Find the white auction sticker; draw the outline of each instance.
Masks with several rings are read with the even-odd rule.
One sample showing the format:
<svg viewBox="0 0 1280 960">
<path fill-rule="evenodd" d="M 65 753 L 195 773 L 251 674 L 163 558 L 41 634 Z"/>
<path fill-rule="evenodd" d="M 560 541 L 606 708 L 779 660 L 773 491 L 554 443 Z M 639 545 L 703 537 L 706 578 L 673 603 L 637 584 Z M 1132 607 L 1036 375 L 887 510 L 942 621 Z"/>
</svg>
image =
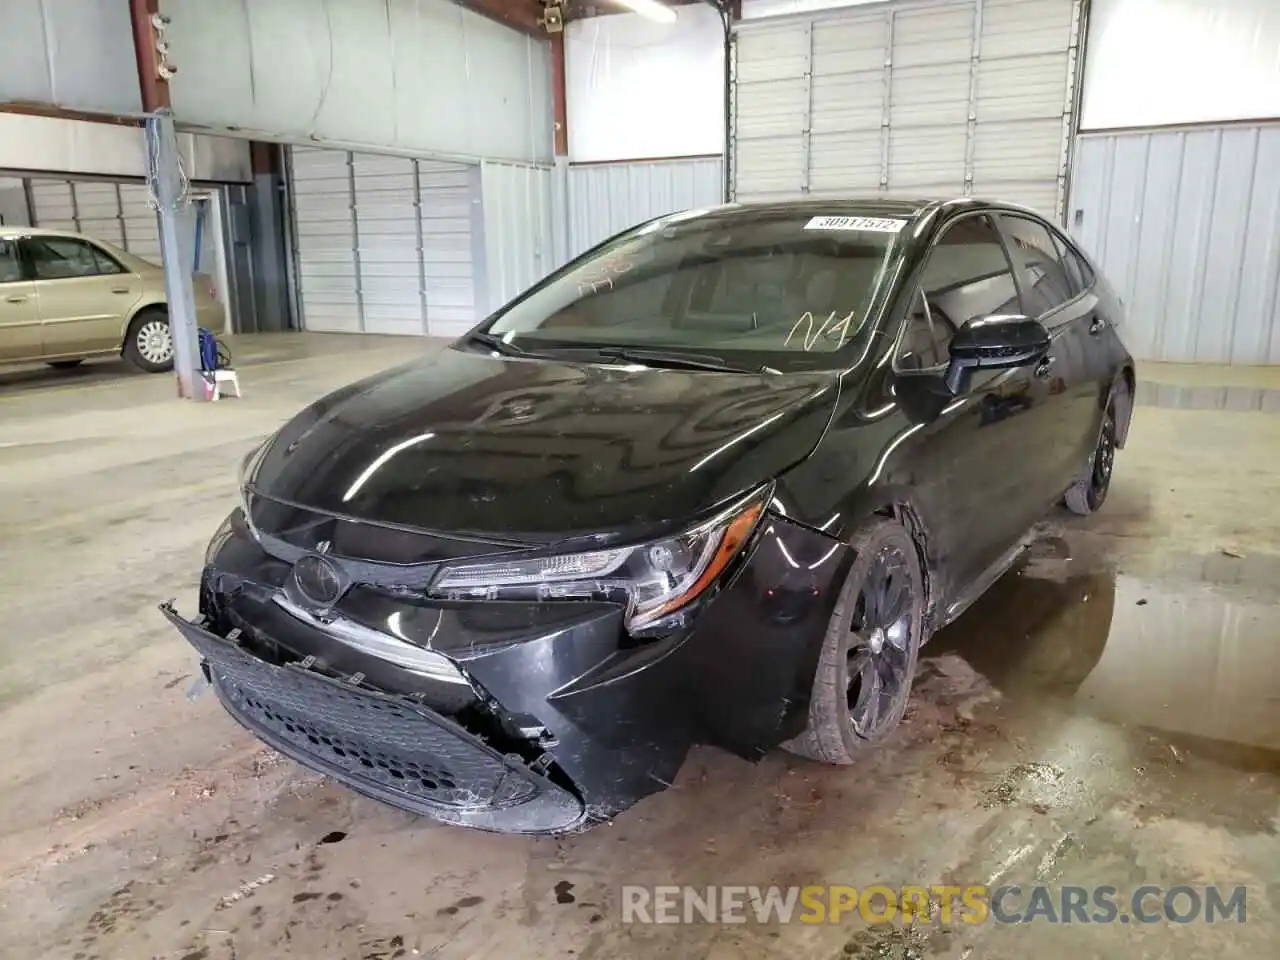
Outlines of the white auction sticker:
<svg viewBox="0 0 1280 960">
<path fill-rule="evenodd" d="M 907 221 L 898 219 L 855 216 L 818 216 L 811 219 L 805 226 L 805 230 L 834 230 L 896 233 L 901 230 Z"/>
</svg>

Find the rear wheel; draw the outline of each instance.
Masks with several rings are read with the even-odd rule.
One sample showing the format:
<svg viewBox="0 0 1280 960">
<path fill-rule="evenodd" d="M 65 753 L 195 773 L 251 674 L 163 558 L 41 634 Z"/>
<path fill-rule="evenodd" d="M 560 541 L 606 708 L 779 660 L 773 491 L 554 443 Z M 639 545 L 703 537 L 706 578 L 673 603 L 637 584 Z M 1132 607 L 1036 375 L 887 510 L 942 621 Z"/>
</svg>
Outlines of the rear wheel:
<svg viewBox="0 0 1280 960">
<path fill-rule="evenodd" d="M 161 308 L 149 308 L 139 312 L 130 325 L 125 339 L 123 351 L 125 357 L 144 371 L 155 373 L 171 370 L 173 366 L 174 347 L 166 309 Z"/>
<path fill-rule="evenodd" d="M 829 764 L 848 764 L 891 734 L 905 714 L 922 639 L 924 600 L 923 578 L 915 545 L 908 531 L 896 521 L 881 518 L 865 526 L 850 543 L 856 557 L 829 623 L 813 685 L 807 729 L 785 745 L 786 749 Z"/>
<path fill-rule="evenodd" d="M 1096 512 L 1106 499 L 1113 472 L 1116 448 L 1115 404 L 1110 402 L 1105 414 L 1097 445 L 1079 476 L 1064 496 L 1065 506 L 1075 514 L 1086 516 Z"/>
<path fill-rule="evenodd" d="M 47 365 L 54 369 L 60 370 L 71 369 L 77 367 L 83 363 L 83 358 L 78 359 L 73 359 L 52 361 L 48 361 Z"/>
</svg>

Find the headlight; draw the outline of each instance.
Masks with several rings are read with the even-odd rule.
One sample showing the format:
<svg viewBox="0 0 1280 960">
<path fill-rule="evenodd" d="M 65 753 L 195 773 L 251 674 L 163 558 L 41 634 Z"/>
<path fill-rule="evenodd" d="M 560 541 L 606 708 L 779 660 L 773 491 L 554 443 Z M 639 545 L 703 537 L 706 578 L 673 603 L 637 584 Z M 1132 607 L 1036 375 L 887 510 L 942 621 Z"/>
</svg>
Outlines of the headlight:
<svg viewBox="0 0 1280 960">
<path fill-rule="evenodd" d="M 445 566 L 427 589 L 432 597 L 448 599 L 607 599 L 626 603 L 626 626 L 631 631 L 643 628 L 691 603 L 713 584 L 748 539 L 764 509 L 766 491 L 761 490 L 701 525 L 671 538 L 633 546 L 598 551 Z"/>
</svg>

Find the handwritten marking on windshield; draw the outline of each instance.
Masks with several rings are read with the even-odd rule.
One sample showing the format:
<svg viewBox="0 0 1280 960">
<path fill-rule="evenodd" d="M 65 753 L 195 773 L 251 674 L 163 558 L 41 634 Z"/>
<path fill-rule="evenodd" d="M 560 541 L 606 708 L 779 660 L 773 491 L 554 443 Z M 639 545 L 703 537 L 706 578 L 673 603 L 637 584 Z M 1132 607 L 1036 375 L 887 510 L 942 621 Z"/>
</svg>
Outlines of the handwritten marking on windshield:
<svg viewBox="0 0 1280 960">
<path fill-rule="evenodd" d="M 837 321 L 837 313 L 834 311 L 814 329 L 816 321 L 812 312 L 806 311 L 793 325 L 784 342 L 787 347 L 803 325 L 805 331 L 802 338 L 804 352 L 810 352 L 821 338 L 839 333 L 837 350 L 843 344 L 856 311 L 852 311 Z"/>
<path fill-rule="evenodd" d="M 579 296 L 584 296 L 588 293 L 594 294 L 603 289 L 614 289 L 614 279 L 634 269 L 636 263 L 622 256 L 612 256 L 599 261 L 583 272 L 575 281 Z"/>
</svg>

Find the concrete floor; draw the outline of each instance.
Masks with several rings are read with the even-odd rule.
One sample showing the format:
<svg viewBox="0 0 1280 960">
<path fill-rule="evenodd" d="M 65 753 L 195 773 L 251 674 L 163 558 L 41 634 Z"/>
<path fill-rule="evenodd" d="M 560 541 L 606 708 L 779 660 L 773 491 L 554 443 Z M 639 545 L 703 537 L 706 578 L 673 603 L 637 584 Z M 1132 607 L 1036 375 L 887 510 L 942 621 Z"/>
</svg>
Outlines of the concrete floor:
<svg viewBox="0 0 1280 960">
<path fill-rule="evenodd" d="M 536 957 L 1055 958 L 1270 956 L 1280 936 L 1280 626 L 1280 505 L 1280 415 L 1278 372 L 1143 366 L 1140 404 L 1109 502 L 1089 523 L 1054 515 L 1034 553 L 926 650 L 911 712 L 893 743 L 858 768 L 828 769 L 778 753 L 753 766 L 711 749 L 696 751 L 674 787 L 588 834 L 559 840 L 498 837 L 431 825 L 355 796 L 269 753 L 225 716 L 212 697 L 185 699 L 196 659 L 154 608 L 172 596 L 189 612 L 205 541 L 233 503 L 235 468 L 244 451 L 308 400 L 432 345 L 414 341 L 280 336 L 239 342 L 245 399 L 204 406 L 175 402 L 171 378 L 131 375 L 108 363 L 68 375 L 0 370 L 0 753 L 0 956 L 209 960 L 257 958 Z M 855 915 L 833 924 L 624 925 L 621 885 L 1034 883 L 1117 886 L 1124 896 L 1142 883 L 1248 886 L 1245 924 L 975 925 L 943 921 L 869 926 Z"/>
</svg>

